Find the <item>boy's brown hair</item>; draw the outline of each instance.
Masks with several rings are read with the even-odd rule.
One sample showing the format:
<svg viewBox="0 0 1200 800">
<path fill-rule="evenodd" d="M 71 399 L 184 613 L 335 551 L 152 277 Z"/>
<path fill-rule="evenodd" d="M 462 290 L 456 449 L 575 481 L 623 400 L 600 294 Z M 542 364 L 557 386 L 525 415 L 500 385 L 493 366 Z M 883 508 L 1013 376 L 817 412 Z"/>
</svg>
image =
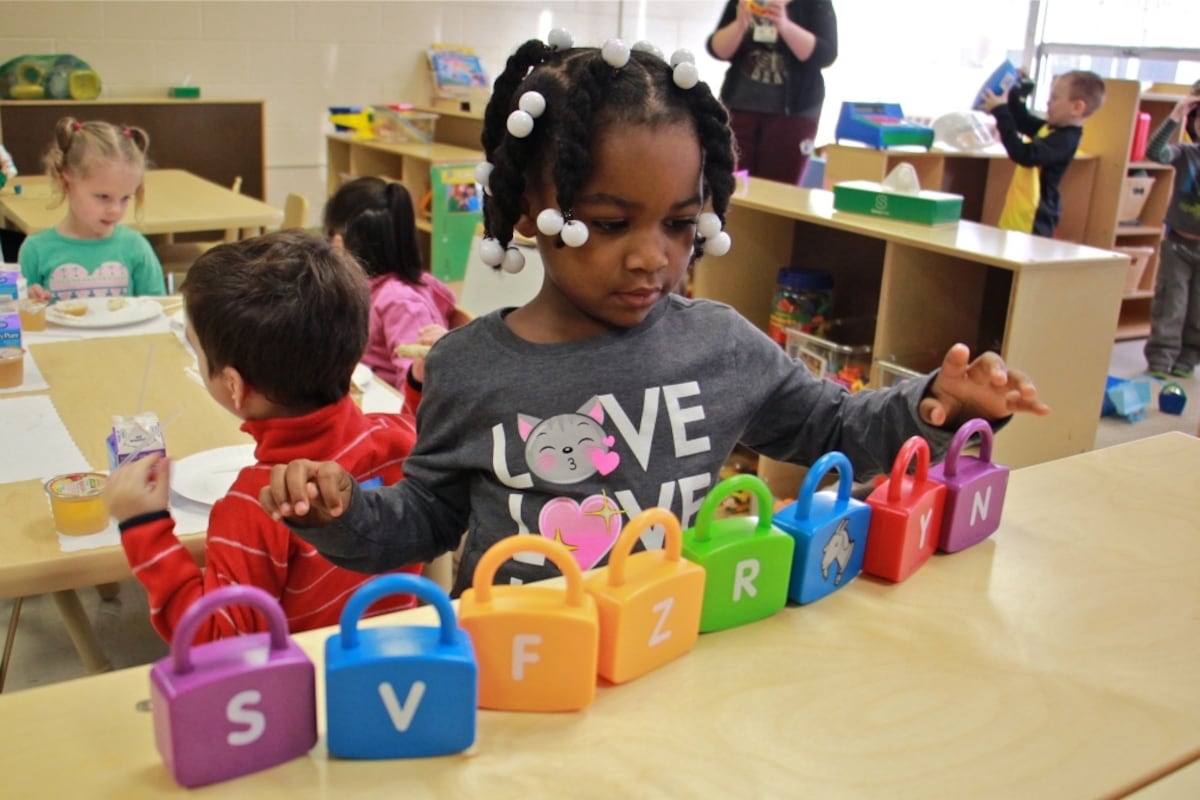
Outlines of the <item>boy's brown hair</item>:
<svg viewBox="0 0 1200 800">
<path fill-rule="evenodd" d="M 365 274 L 354 258 L 315 235 L 292 229 L 218 246 L 201 255 L 189 270 L 181 288 L 188 321 L 207 360 L 211 377 L 228 365 L 237 370 L 248 385 L 271 402 L 300 414 L 337 402 L 348 393 L 352 373 L 364 351 L 368 337 L 369 290 Z"/>
<path fill-rule="evenodd" d="M 1071 70 L 1060 76 L 1069 82 L 1069 96 L 1071 100 L 1082 100 L 1085 106 L 1083 118 L 1090 117 L 1104 102 L 1106 89 L 1103 79 L 1095 72 L 1084 70 Z"/>
</svg>

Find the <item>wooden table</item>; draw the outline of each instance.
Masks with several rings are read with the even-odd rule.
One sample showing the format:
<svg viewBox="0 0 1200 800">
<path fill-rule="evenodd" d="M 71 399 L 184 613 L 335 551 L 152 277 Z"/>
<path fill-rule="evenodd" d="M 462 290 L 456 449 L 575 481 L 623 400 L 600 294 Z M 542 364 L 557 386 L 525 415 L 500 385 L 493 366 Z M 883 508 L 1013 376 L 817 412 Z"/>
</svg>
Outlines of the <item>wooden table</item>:
<svg viewBox="0 0 1200 800">
<path fill-rule="evenodd" d="M 936 557 L 906 582 L 895 586 L 865 578 L 808 607 L 790 607 L 764 621 L 703 637 L 685 657 L 622 687 L 600 687 L 595 704 L 577 714 L 480 713 L 477 744 L 469 755 L 410 761 L 338 761 L 319 745 L 306 757 L 210 790 L 215 796 L 373 798 L 399 787 L 413 796 L 506 798 L 571 797 L 1070 798 L 1114 797 L 1136 790 L 1200 759 L 1200 697 L 1195 678 L 1200 651 L 1200 536 L 1196 530 L 1194 482 L 1180 477 L 1200 474 L 1200 439 L 1174 433 L 1014 471 L 1000 529 L 990 540 L 958 554 Z M 12 797 L 72 795 L 84 780 L 91 796 L 133 798 L 193 795 L 174 786 L 154 747 L 150 716 L 135 706 L 149 695 L 147 666 L 0 696 L 0 772 Z M 317 663 L 320 690 L 325 629 L 296 636 Z M 427 607 L 369 621 L 373 624 L 432 621 Z"/>
<path fill-rule="evenodd" d="M 162 421 L 175 417 L 165 434 L 173 459 L 216 447 L 253 441 L 239 430 L 240 421 L 212 400 L 204 388 L 184 375 L 193 358 L 173 333 L 149 336 L 84 339 L 30 345 L 30 350 L 50 389 L 48 393 L 73 440 L 94 469 L 108 470 L 104 439 L 111 430 L 111 415 L 136 412 L 149 353 L 153 349 L 143 410 L 154 411 Z M 111 669 L 74 591 L 79 588 L 121 581 L 132 575 L 123 551 L 119 546 L 63 553 L 40 479 L 0 485 L 0 598 L 17 598 L 51 592 L 66 622 L 67 630 L 90 673 Z M 197 556 L 203 551 L 204 535 L 182 536 L 185 545 Z"/>
<path fill-rule="evenodd" d="M 145 182 L 145 201 L 140 221 L 136 218 L 132 202 L 125 218 L 125 224 L 148 235 L 184 233 L 230 229 L 260 229 L 281 224 L 282 211 L 253 197 L 238 193 L 180 169 L 148 170 Z M 51 196 L 49 181 L 44 175 L 17 178 L 14 185 L 23 187 L 20 195 L 7 188 L 0 195 L 0 213 L 8 227 L 30 234 L 54 226 L 66 213 L 62 205 L 47 209 Z"/>
</svg>

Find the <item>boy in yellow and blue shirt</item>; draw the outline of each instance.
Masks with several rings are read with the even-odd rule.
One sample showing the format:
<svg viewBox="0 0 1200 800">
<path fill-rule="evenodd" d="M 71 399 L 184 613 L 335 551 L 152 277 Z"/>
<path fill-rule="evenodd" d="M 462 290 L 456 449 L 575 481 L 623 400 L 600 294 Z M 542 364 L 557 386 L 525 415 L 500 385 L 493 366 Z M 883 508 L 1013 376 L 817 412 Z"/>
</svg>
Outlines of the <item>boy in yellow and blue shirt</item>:
<svg viewBox="0 0 1200 800">
<path fill-rule="evenodd" d="M 1059 185 L 1079 145 L 1082 135 L 1082 123 L 1102 105 L 1105 92 L 1104 81 L 1092 71 L 1074 70 L 1058 75 L 1053 82 L 1045 119 L 1032 115 L 1024 103 L 1034 84 L 1024 80 L 1000 94 L 984 89 L 982 107 L 993 114 L 1001 141 L 1010 158 L 1017 165 L 998 224 L 1001 228 L 1052 237 L 1061 217 L 1062 207 Z"/>
</svg>

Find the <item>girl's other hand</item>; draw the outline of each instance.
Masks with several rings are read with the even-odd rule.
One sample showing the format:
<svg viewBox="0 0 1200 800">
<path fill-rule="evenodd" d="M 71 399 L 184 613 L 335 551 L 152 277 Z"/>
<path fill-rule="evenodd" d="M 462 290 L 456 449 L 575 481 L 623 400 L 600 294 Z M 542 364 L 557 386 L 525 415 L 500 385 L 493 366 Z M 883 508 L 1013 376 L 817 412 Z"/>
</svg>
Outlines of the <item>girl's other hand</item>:
<svg viewBox="0 0 1200 800">
<path fill-rule="evenodd" d="M 940 370 L 931 387 L 932 395 L 921 400 L 919 410 L 922 419 L 928 424 L 939 427 L 945 426 L 956 427 L 977 416 L 989 421 L 1002 419 L 1014 413 L 1023 412 L 1045 417 L 1051 409 L 1039 399 L 1036 387 L 1030 378 L 1022 372 L 1008 368 L 999 355 L 992 352 L 986 352 L 972 361 L 968 347 L 961 343 L 955 345 L 947 352 Z"/>
<path fill-rule="evenodd" d="M 337 462 L 318 462 L 305 459 L 297 459 L 285 465 L 272 466 L 269 484 L 260 491 L 259 501 L 265 511 L 275 520 L 284 520 L 299 527 L 317 527 L 328 523 L 342 514 L 350 501 L 354 480 Z"/>
<path fill-rule="evenodd" d="M 53 295 L 39 284 L 30 284 L 27 289 L 29 299 L 39 302 L 50 302 Z"/>
</svg>

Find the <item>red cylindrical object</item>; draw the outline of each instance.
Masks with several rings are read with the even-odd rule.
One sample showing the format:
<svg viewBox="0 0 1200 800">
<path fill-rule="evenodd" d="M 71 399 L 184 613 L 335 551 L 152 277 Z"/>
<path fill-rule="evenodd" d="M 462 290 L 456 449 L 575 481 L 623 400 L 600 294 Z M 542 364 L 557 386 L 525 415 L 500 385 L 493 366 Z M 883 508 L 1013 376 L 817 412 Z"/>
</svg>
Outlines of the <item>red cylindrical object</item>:
<svg viewBox="0 0 1200 800">
<path fill-rule="evenodd" d="M 1145 160 L 1147 143 L 1150 130 L 1151 117 L 1149 113 L 1145 112 L 1140 112 L 1137 117 L 1134 133 L 1132 140 L 1130 155 L 1130 161 L 1136 162 Z"/>
</svg>

